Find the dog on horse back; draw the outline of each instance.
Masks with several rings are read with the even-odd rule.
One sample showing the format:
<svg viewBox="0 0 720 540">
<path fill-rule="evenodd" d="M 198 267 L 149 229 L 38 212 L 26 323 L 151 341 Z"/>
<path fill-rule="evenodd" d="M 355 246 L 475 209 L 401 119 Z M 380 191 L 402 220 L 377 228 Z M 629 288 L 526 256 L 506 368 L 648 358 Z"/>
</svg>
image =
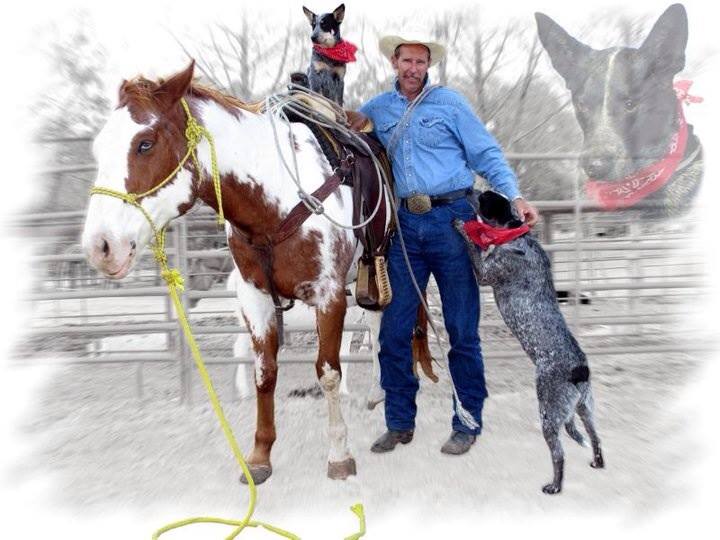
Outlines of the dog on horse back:
<svg viewBox="0 0 720 540">
<path fill-rule="evenodd" d="M 689 209 L 701 185 L 703 169 L 702 147 L 691 126 L 685 122 L 682 104 L 702 100 L 688 95 L 689 81 L 673 82 L 674 76 L 685 68 L 685 52 L 688 36 L 688 23 L 685 8 L 680 4 L 673 4 L 661 15 L 639 48 L 619 47 L 596 50 L 575 39 L 549 17 L 541 13 L 535 13 L 539 39 L 548 53 L 553 66 L 562 77 L 571 93 L 574 111 L 584 137 L 580 163 L 588 177 L 586 188 L 589 196 L 594 199 L 606 210 L 629 208 L 642 201 L 645 215 L 663 217 L 679 214 Z"/>
<path fill-rule="evenodd" d="M 561 492 L 563 478 L 564 454 L 560 440 L 560 433 L 563 426 L 570 437 L 583 446 L 588 446 L 573 422 L 575 414 L 579 415 L 590 438 L 594 458 L 590 465 L 594 468 L 602 468 L 604 464 L 599 439 L 595 430 L 593 418 L 593 400 L 589 379 L 590 373 L 586 357 L 568 328 L 558 305 L 548 257 L 538 242 L 522 227 L 522 222 L 516 217 L 509 201 L 503 196 L 491 191 L 485 191 L 479 197 L 479 214 L 483 223 L 455 221 L 454 226 L 466 240 L 478 283 L 492 287 L 496 303 L 501 316 L 535 365 L 536 371 L 535 377 L 542 431 L 551 453 L 554 474 L 553 481 L 542 488 L 546 494 Z M 478 238 L 485 251 L 473 241 L 470 236 Z"/>
<path fill-rule="evenodd" d="M 332 12 L 317 15 L 303 5 L 303 11 L 312 28 L 311 40 L 314 45 L 306 77 L 303 73 L 293 73 L 290 81 L 297 85 L 305 86 L 342 106 L 344 93 L 344 79 L 347 61 L 354 61 L 354 45 L 342 40 L 340 28 L 344 18 L 345 8 L 343 3 Z"/>
</svg>

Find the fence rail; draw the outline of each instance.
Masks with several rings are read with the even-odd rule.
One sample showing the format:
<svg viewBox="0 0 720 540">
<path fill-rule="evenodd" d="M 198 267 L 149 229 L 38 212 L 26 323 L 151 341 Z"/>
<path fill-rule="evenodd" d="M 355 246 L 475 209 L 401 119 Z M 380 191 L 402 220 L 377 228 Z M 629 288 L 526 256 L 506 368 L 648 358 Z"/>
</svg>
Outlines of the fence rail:
<svg viewBox="0 0 720 540">
<path fill-rule="evenodd" d="M 693 217 L 686 218 L 682 233 L 667 223 L 645 219 L 639 222 L 633 210 L 609 215 L 591 201 L 540 201 L 533 202 L 542 215 L 537 231 L 553 263 L 556 288 L 566 294 L 569 303 L 562 308 L 588 355 L 687 353 L 692 354 L 712 350 L 714 345 L 701 329 L 677 331 L 678 320 L 687 319 L 689 304 L 703 297 L 706 287 L 702 250 L 691 245 Z M 182 393 L 189 398 L 192 365 L 184 338 L 151 257 L 142 258 L 135 273 L 123 285 L 111 284 L 92 273 L 77 245 L 84 216 L 83 210 L 52 213 L 34 213 L 10 218 L 10 231 L 31 239 L 39 248 L 30 260 L 35 270 L 35 286 L 25 299 L 33 305 L 35 315 L 26 334 L 26 343 L 18 347 L 15 362 L 23 364 L 27 362 L 100 365 L 129 364 L 172 363 L 179 365 Z M 224 233 L 216 228 L 211 209 L 202 208 L 177 221 L 170 229 L 168 255 L 186 277 L 186 291 L 182 298 L 188 308 L 192 302 L 200 301 L 199 307 L 189 313 L 198 339 L 227 334 L 228 343 L 221 349 L 229 349 L 232 335 L 248 331 L 232 317 L 232 303 L 224 302 L 236 296 L 221 285 L 227 273 L 228 250 L 212 246 L 212 241 L 223 241 Z M 511 338 L 500 334 L 505 327 L 491 303 L 484 301 L 482 327 L 484 350 L 495 358 L 511 358 L 523 354 Z M 166 338 L 167 344 L 160 350 L 103 350 L 98 344 L 108 339 L 132 335 L 135 339 L 155 335 Z M 578 153 L 507 153 L 508 160 L 577 160 Z M 49 167 L 38 172 L 42 175 L 93 172 L 95 164 L 85 164 Z M 206 356 L 209 365 L 253 362 L 250 358 L 229 356 L 221 350 Z M 280 363 L 315 362 L 314 354 L 291 352 L 283 353 Z M 359 351 L 343 357 L 347 362 L 369 362 L 370 351 Z M 38 140 L 40 144 L 90 142 L 87 137 Z M 314 332 L 314 324 L 288 325 L 287 332 Z M 346 323 L 346 332 L 367 332 L 364 323 Z M 436 290 L 430 289 L 431 310 L 440 313 Z M 60 341 L 71 340 L 75 349 L 69 353 Z M 142 377 L 138 371 L 138 393 L 142 395 Z M 490 298 L 490 291 L 483 289 L 483 298 Z"/>
</svg>

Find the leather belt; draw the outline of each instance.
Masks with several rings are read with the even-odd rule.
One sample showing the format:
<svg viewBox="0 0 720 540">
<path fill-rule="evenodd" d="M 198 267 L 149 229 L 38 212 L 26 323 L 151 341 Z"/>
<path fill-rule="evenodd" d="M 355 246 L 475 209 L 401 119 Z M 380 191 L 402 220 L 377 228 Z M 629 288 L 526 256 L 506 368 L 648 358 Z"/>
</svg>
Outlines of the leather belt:
<svg viewBox="0 0 720 540">
<path fill-rule="evenodd" d="M 422 214 L 428 212 L 431 208 L 449 204 L 472 193 L 472 188 L 466 188 L 438 195 L 430 196 L 423 194 L 417 194 L 407 198 L 402 199 L 401 205 L 413 213 L 418 214 Z"/>
</svg>

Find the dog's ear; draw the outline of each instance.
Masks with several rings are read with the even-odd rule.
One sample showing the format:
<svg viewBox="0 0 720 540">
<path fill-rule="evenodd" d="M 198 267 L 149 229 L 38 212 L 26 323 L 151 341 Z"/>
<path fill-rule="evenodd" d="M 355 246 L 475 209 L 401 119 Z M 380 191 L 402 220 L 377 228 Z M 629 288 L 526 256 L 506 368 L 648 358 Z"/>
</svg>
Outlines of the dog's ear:
<svg viewBox="0 0 720 540">
<path fill-rule="evenodd" d="M 308 20 L 311 26 L 315 25 L 316 18 L 316 14 L 304 6 L 302 8 L 304 13 Z"/>
<path fill-rule="evenodd" d="M 338 24 L 342 23 L 344 18 L 345 8 L 344 3 L 339 6 L 333 11 L 333 15 Z"/>
<path fill-rule="evenodd" d="M 683 69 L 685 65 L 685 52 L 688 36 L 688 23 L 685 8 L 680 4 L 673 4 L 659 17 L 640 48 L 641 53 L 652 63 L 652 72 L 657 73 L 666 72 L 674 75 Z"/>
<path fill-rule="evenodd" d="M 590 47 L 580 42 L 568 34 L 564 29 L 548 16 L 542 13 L 536 12 L 535 17 L 538 29 L 538 36 L 540 41 L 550 57 L 553 67 L 565 79 L 567 87 L 572 89 L 572 83 L 576 80 L 579 73 L 578 65 L 583 63 L 589 56 L 592 51 Z"/>
<path fill-rule="evenodd" d="M 504 196 L 491 190 L 487 190 L 480 195 L 479 200 L 479 213 L 483 220 L 488 223 L 498 227 L 509 228 L 514 228 L 518 226 L 514 224 L 519 221 L 513 212 L 513 206 L 509 200 Z"/>
</svg>

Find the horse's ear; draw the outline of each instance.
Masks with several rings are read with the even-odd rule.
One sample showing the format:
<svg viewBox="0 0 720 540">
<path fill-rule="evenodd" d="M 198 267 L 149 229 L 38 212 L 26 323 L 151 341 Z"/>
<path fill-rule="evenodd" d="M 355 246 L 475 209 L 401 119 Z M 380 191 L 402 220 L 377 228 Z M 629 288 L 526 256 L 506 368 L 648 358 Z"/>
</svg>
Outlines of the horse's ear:
<svg viewBox="0 0 720 540">
<path fill-rule="evenodd" d="M 344 3 L 339 6 L 333 11 L 333 15 L 335 19 L 338 23 L 342 23 L 342 22 L 344 18 L 345 8 Z"/>
<path fill-rule="evenodd" d="M 552 19 L 543 13 L 536 12 L 535 17 L 538 30 L 538 36 L 540 41 L 550 57 L 553 67 L 566 80 L 566 85 L 570 88 L 580 69 L 578 65 L 588 56 L 592 49 L 574 38 Z"/>
<path fill-rule="evenodd" d="M 121 84 L 118 90 L 118 102 L 122 101 L 128 82 L 126 79 L 123 79 Z"/>
<path fill-rule="evenodd" d="M 685 67 L 685 52 L 688 36 L 688 23 L 686 11 L 682 4 L 673 4 L 665 10 L 655 23 L 649 34 L 639 49 L 643 54 L 653 65 L 653 72 L 665 71 L 674 75 Z"/>
<path fill-rule="evenodd" d="M 316 17 L 316 14 L 304 6 L 303 7 L 303 11 L 305 15 L 310 23 L 311 26 L 314 26 Z"/>
<path fill-rule="evenodd" d="M 192 61 L 186 69 L 172 76 L 167 80 L 162 82 L 158 88 L 154 90 L 153 95 L 159 104 L 162 110 L 166 110 L 179 101 L 187 92 L 192 81 L 194 69 L 194 60 L 190 60 Z"/>
</svg>

